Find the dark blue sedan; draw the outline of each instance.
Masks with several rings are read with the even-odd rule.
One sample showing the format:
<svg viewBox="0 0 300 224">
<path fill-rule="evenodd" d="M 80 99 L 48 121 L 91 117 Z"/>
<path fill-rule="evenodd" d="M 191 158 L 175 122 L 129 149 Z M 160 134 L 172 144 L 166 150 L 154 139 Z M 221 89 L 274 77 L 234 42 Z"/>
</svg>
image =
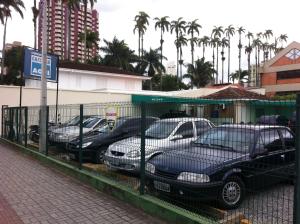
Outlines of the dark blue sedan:
<svg viewBox="0 0 300 224">
<path fill-rule="evenodd" d="M 166 195 L 178 197 L 182 199 L 205 200 L 218 200 L 221 206 L 228 209 L 238 208 L 244 197 L 247 189 L 256 189 L 288 179 L 293 175 L 295 156 L 295 142 L 293 134 L 288 127 L 278 126 L 250 125 L 223 125 L 218 127 L 211 129 L 199 138 L 186 149 L 173 150 L 155 157 L 146 163 L 146 184 L 150 190 L 154 190 Z"/>
</svg>

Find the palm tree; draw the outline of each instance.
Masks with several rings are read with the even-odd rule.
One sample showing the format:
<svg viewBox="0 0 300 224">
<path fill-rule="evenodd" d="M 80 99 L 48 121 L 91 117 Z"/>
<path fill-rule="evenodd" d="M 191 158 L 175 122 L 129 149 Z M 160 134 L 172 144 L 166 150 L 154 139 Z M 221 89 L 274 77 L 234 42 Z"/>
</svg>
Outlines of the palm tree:
<svg viewBox="0 0 300 224">
<path fill-rule="evenodd" d="M 205 62 L 204 58 L 202 58 L 195 61 L 195 65 L 191 64 L 188 64 L 187 74 L 184 75 L 183 78 L 189 78 L 191 82 L 191 87 L 194 88 L 194 87 L 198 88 L 203 87 L 210 83 L 212 80 L 213 82 L 213 74 L 216 72 L 210 62 Z"/>
<path fill-rule="evenodd" d="M 268 58 L 268 52 L 269 46 L 268 42 L 264 42 L 262 45 L 263 55 L 263 60 L 264 64 L 265 62 Z"/>
<path fill-rule="evenodd" d="M 72 14 L 74 11 L 75 10 L 80 8 L 80 1 L 82 0 L 63 0 L 63 4 L 65 4 L 67 6 L 68 10 L 68 22 L 67 29 L 68 27 L 67 34 L 67 59 L 70 60 L 71 60 L 71 32 Z"/>
<path fill-rule="evenodd" d="M 225 59 L 224 54 L 224 48 L 229 46 L 229 40 L 227 38 L 223 37 L 221 41 L 222 51 L 221 49 L 221 54 L 222 58 L 221 56 L 222 64 L 222 85 L 224 82 L 224 63 Z"/>
<path fill-rule="evenodd" d="M 253 33 L 249 32 L 244 36 L 248 39 L 248 46 L 251 46 L 251 39 L 253 39 Z"/>
<path fill-rule="evenodd" d="M 179 45 L 177 45 L 178 40 L 179 36 L 179 34 L 184 32 L 185 34 L 186 26 L 186 22 L 182 20 L 184 19 L 181 17 L 176 20 L 173 20 L 171 23 L 171 33 L 175 32 L 176 36 L 175 44 L 177 52 L 177 79 L 179 76 Z"/>
<path fill-rule="evenodd" d="M 198 44 L 199 48 L 202 44 L 203 55 L 202 58 L 205 58 L 205 48 L 209 45 L 210 41 L 210 38 L 207 36 L 203 36 L 203 37 L 199 39 Z"/>
<path fill-rule="evenodd" d="M 236 71 L 230 75 L 230 79 L 234 81 L 233 82 L 236 80 L 238 80 L 239 83 L 247 83 L 249 80 L 249 74 L 247 70 L 242 70 L 244 71 L 239 72 L 241 71 Z"/>
<path fill-rule="evenodd" d="M 197 23 L 198 19 L 196 19 L 194 20 L 193 21 L 188 23 L 187 28 L 187 34 L 190 34 L 191 36 L 192 37 L 188 40 L 190 40 L 191 50 L 191 56 L 192 64 L 194 64 L 194 45 L 197 44 L 197 40 L 199 39 L 194 37 L 194 33 L 197 33 L 199 36 L 199 29 L 203 27 L 201 25 Z"/>
<path fill-rule="evenodd" d="M 160 45 L 161 59 L 161 63 L 162 65 L 163 55 L 163 44 L 164 42 L 163 35 L 165 31 L 169 31 L 170 26 L 170 22 L 168 20 L 169 17 L 168 16 L 165 16 L 160 18 L 157 17 L 153 19 L 156 21 L 155 26 L 155 31 L 158 28 L 160 28 L 161 34 Z"/>
<path fill-rule="evenodd" d="M 100 49 L 105 55 L 101 61 L 103 65 L 105 65 L 119 68 L 128 71 L 134 71 L 134 68 L 133 63 L 139 62 L 138 61 L 138 57 L 135 55 L 133 50 L 129 49 L 128 45 L 123 41 L 125 40 L 119 41 L 115 36 L 111 43 L 110 42 L 104 39 L 105 46 L 100 48 Z"/>
<path fill-rule="evenodd" d="M 182 67 L 183 63 L 182 54 L 182 48 L 183 46 L 187 46 L 187 41 L 188 41 L 186 37 L 181 32 L 177 40 L 175 40 L 175 44 L 176 46 L 179 50 L 179 57 L 180 73 L 180 80 L 182 77 Z"/>
<path fill-rule="evenodd" d="M 87 8 L 89 3 L 91 7 L 91 9 L 92 9 L 94 5 L 97 1 L 98 0 L 82 0 L 82 2 L 84 6 L 84 43 L 83 41 L 84 47 L 84 62 L 86 62 L 86 54 L 87 52 L 86 53 L 87 42 L 86 44 L 87 40 Z"/>
<path fill-rule="evenodd" d="M 0 10 L 0 20 L 4 26 L 3 41 L 2 53 L 1 72 L 1 81 L 3 81 L 4 62 L 5 60 L 5 49 L 6 37 L 7 21 L 10 16 L 11 18 L 11 9 L 9 8 L 12 8 L 19 13 L 19 14 L 23 19 L 23 14 L 22 9 L 26 9 L 22 0 L 6 0 L 2 2 L 1 0 L 0 5 L 2 5 L 2 6 Z"/>
<path fill-rule="evenodd" d="M 231 39 L 230 41 L 231 35 L 232 37 L 235 33 L 235 28 L 231 25 L 230 25 L 226 28 L 225 29 L 225 34 L 228 39 L 228 70 L 227 79 L 229 83 L 230 67 L 230 55 Z"/>
<path fill-rule="evenodd" d="M 160 74 L 165 72 L 165 68 L 163 64 L 161 62 L 161 52 L 160 48 L 158 48 L 154 50 L 150 48 L 149 52 L 145 51 L 144 53 L 144 57 L 137 65 L 136 69 L 139 73 L 144 74 L 146 73 L 148 77 L 152 77 L 156 74 Z M 162 55 L 163 59 L 167 59 L 167 58 L 163 56 Z"/>
<path fill-rule="evenodd" d="M 253 49 L 251 44 L 250 46 L 246 46 L 245 48 L 245 52 L 247 55 L 248 69 L 248 74 L 250 74 L 251 70 L 251 60 L 250 62 L 251 56 L 252 51 Z"/>
<path fill-rule="evenodd" d="M 257 36 L 257 38 L 253 40 L 252 44 L 252 48 L 256 49 L 255 50 L 255 83 L 257 86 L 258 82 L 258 80 L 259 76 L 258 78 L 259 72 L 258 73 L 259 65 L 259 53 L 261 46 L 261 41 Z"/>
<path fill-rule="evenodd" d="M 215 49 L 218 43 L 219 39 L 220 38 L 211 38 L 209 44 L 212 48 L 213 50 L 212 59 L 213 57 L 213 68 L 215 68 Z"/>
<path fill-rule="evenodd" d="M 214 26 L 214 28 L 213 28 L 211 36 L 214 38 L 218 38 L 217 44 L 216 45 L 217 49 L 217 53 L 215 54 L 217 54 L 216 69 L 216 83 L 218 83 L 218 65 L 219 59 L 218 61 L 219 57 L 219 46 L 221 46 L 221 44 L 220 39 L 222 34 L 224 33 L 223 28 L 222 26 Z"/>
<path fill-rule="evenodd" d="M 242 33 L 246 32 L 245 31 L 245 29 L 241 26 L 242 27 L 238 27 L 237 30 L 237 31 L 239 35 L 239 41 L 238 45 L 239 53 L 238 57 L 239 59 L 239 71 L 241 74 L 241 50 L 243 46 L 241 40 Z"/>
<path fill-rule="evenodd" d="M 36 0 L 34 0 L 34 6 L 32 8 L 33 17 L 34 29 L 34 49 L 37 49 L 37 19 L 39 14 L 39 10 L 37 9 Z"/>
<path fill-rule="evenodd" d="M 138 31 L 139 39 L 139 57 L 142 57 L 143 59 L 143 51 L 144 53 L 143 47 L 144 35 L 147 29 L 146 25 L 149 25 L 149 23 L 148 19 L 150 18 L 148 14 L 142 11 L 141 10 L 137 16 L 136 14 L 134 21 L 135 19 L 136 24 L 134 29 L 134 33 L 136 29 Z"/>
<path fill-rule="evenodd" d="M 287 42 L 287 40 L 288 36 L 286 34 L 282 34 L 277 38 L 275 38 L 275 43 L 276 53 L 283 49 L 283 42 Z M 280 48 L 279 46 L 278 48 L 278 42 L 282 43 L 281 44 Z"/>
<path fill-rule="evenodd" d="M 267 44 L 269 40 L 269 38 L 273 36 L 273 31 L 269 29 L 267 29 L 263 34 L 264 37 L 266 41 Z M 269 54 L 269 47 L 266 47 L 264 53 L 264 63 L 267 58 L 268 60 Z"/>
<path fill-rule="evenodd" d="M 90 50 L 94 48 L 98 49 L 99 48 L 98 43 L 100 41 L 98 32 L 94 32 L 90 30 L 87 30 L 86 32 L 86 36 L 84 33 L 80 33 L 79 35 L 78 42 L 83 42 L 83 44 L 86 37 L 86 47 L 88 55 L 88 61 L 90 58 Z"/>
</svg>

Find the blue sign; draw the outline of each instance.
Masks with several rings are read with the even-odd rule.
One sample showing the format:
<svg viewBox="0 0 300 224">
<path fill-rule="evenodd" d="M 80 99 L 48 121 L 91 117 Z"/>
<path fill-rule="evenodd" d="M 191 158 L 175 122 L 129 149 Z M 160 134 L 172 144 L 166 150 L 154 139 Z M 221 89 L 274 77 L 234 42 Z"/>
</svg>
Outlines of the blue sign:
<svg viewBox="0 0 300 224">
<path fill-rule="evenodd" d="M 41 79 L 42 71 L 42 56 L 41 52 L 34 50 L 26 48 L 25 47 L 24 58 L 24 77 L 26 78 Z M 48 54 L 47 57 L 47 63 L 46 76 L 48 81 L 57 81 L 57 69 L 58 57 L 53 55 Z"/>
</svg>

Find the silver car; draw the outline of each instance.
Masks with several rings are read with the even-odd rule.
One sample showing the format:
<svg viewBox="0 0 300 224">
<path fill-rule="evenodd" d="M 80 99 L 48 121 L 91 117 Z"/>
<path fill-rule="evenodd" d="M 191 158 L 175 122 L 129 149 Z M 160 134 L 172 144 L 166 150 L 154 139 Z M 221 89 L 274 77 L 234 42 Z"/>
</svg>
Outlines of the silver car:
<svg viewBox="0 0 300 224">
<path fill-rule="evenodd" d="M 50 131 L 49 136 L 49 140 L 54 143 L 66 143 L 78 137 L 79 137 L 79 130 L 80 132 L 79 121 L 77 125 L 72 125 L 59 128 L 56 128 Z M 83 121 L 83 134 L 89 133 L 90 132 L 94 130 L 104 128 L 107 124 L 106 120 L 102 117 L 93 115 L 94 116 L 84 116 Z"/>
<path fill-rule="evenodd" d="M 146 131 L 145 136 L 146 137 L 145 144 L 145 157 L 146 161 L 154 156 L 159 154 L 167 150 L 184 148 L 204 132 L 214 126 L 209 120 L 202 118 L 171 118 L 160 120 L 151 125 Z M 140 151 L 141 137 L 136 136 L 115 143 L 110 145 L 106 153 L 104 162 L 109 168 L 134 172 L 139 172 L 140 168 L 140 159 L 141 155 Z"/>
</svg>

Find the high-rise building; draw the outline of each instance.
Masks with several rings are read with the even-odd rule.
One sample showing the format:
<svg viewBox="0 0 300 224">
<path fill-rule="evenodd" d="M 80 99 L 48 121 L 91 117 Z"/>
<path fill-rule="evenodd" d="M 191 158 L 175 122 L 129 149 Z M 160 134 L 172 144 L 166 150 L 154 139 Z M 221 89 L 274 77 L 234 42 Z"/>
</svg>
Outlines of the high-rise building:
<svg viewBox="0 0 300 224">
<path fill-rule="evenodd" d="M 68 26 L 71 25 L 70 46 L 70 60 L 75 61 L 79 60 L 81 62 L 84 58 L 84 44 L 79 41 L 79 34 L 84 32 L 84 6 L 80 4 L 80 9 L 75 9 L 71 11 L 71 23 L 69 24 L 69 12 L 68 7 L 64 4 L 62 5 L 60 1 L 54 0 L 50 0 L 48 4 L 47 12 L 48 22 L 48 51 L 59 55 L 61 59 L 67 59 L 69 46 L 68 41 L 68 34 L 69 30 Z M 99 33 L 98 18 L 98 11 L 89 9 L 87 11 L 87 30 Z M 40 51 L 42 48 L 42 13 L 40 13 L 38 31 L 38 47 Z M 91 49 L 87 50 L 86 56 L 90 58 L 94 57 L 97 53 L 97 49 L 94 45 Z M 39 6 L 40 9 L 42 9 L 41 4 L 42 0 L 41 0 Z"/>
</svg>

